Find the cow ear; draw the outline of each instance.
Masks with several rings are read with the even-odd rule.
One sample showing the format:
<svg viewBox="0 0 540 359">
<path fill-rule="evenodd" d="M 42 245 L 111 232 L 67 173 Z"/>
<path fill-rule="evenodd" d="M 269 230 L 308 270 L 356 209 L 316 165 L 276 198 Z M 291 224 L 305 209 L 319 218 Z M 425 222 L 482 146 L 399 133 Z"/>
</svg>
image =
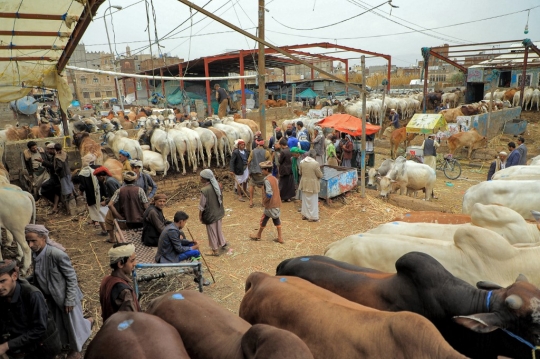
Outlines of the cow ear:
<svg viewBox="0 0 540 359">
<path fill-rule="evenodd" d="M 463 326 L 475 332 L 480 333 L 488 333 L 500 328 L 501 324 L 499 319 L 496 314 L 492 313 L 481 313 L 467 316 L 457 316 L 453 317 L 454 322 Z"/>
<path fill-rule="evenodd" d="M 478 282 L 477 282 L 476 286 L 478 289 L 489 290 L 495 290 L 503 288 L 499 285 L 495 283 L 488 281 L 480 281 Z"/>
<path fill-rule="evenodd" d="M 522 274 L 519 274 L 519 275 L 516 280 L 516 282 L 529 282 L 526 276 Z"/>
</svg>

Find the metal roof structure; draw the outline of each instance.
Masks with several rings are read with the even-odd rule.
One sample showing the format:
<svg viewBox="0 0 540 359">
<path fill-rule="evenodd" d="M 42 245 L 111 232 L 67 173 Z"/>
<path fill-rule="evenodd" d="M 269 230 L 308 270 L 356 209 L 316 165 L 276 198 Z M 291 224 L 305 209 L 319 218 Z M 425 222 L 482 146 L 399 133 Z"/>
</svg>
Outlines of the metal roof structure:
<svg viewBox="0 0 540 359">
<path fill-rule="evenodd" d="M 0 73 L 0 102 L 8 102 L 26 96 L 32 87 L 44 87 L 57 89 L 61 107 L 66 110 L 73 97 L 65 78 L 60 75 L 97 10 L 104 0 L 65 0 L 43 1 L 19 0 L 3 0 L 0 15 Z"/>
<path fill-rule="evenodd" d="M 525 49 L 522 44 L 512 44 L 509 48 L 510 52 L 500 55 L 496 54 L 492 54 L 489 59 L 469 67 L 470 68 L 482 68 L 486 69 L 489 68 L 504 69 L 519 68 L 523 66 L 524 64 Z M 540 55 L 534 52 L 528 54 L 526 61 L 527 67 L 536 67 L 540 66 Z M 538 48 L 540 45 L 540 41 L 533 44 Z"/>
</svg>

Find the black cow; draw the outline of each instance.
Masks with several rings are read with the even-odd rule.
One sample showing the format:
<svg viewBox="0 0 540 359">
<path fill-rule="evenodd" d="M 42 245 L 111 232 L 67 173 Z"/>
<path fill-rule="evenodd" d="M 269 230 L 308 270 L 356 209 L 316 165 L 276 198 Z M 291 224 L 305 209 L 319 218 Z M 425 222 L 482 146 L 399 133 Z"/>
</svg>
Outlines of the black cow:
<svg viewBox="0 0 540 359">
<path fill-rule="evenodd" d="M 384 272 L 352 265 L 323 256 L 310 256 L 288 259 L 278 265 L 276 275 L 297 276 L 359 304 L 386 311 L 410 311 L 423 315 L 434 323 L 448 342 L 457 350 L 468 357 L 477 358 L 496 358 L 500 355 L 515 358 L 532 358 L 532 346 L 540 346 L 540 290 L 528 282 L 524 276 L 520 275 L 515 283 L 505 289 L 490 282 L 477 282 L 478 289 L 451 274 L 437 261 L 426 253 L 412 252 L 403 256 L 396 261 L 397 274 Z M 519 341 L 502 330 L 512 333 L 524 339 L 527 343 Z"/>
</svg>

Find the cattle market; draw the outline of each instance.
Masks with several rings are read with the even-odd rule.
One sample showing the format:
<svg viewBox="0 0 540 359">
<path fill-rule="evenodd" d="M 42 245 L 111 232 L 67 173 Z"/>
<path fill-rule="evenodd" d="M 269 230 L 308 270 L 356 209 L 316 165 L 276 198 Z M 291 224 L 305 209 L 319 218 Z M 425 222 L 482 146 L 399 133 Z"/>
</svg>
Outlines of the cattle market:
<svg viewBox="0 0 540 359">
<path fill-rule="evenodd" d="M 540 42 L 499 33 L 502 40 L 485 33 L 482 42 L 463 40 L 464 33 L 411 26 L 434 46 L 413 46 L 413 35 L 384 29 L 384 38 L 402 37 L 411 41 L 400 44 L 423 58 L 411 67 L 396 66 L 406 54 L 394 46 L 370 41 L 370 36 L 343 39 L 335 27 L 357 17 L 386 24 L 412 9 L 400 0 L 361 5 L 364 12 L 337 23 L 315 18 L 322 8 L 314 2 L 311 28 L 301 21 L 286 26 L 285 16 L 272 1 L 259 0 L 255 14 L 231 2 L 236 18 L 208 3 L 202 7 L 187 0 L 172 1 L 167 11 L 189 16 L 187 21 L 171 20 L 176 29 L 163 28 L 167 15 L 150 0 L 115 6 L 102 0 L 40 2 L 6 0 L 0 13 L 0 331 L 0 357 L 9 359 L 236 358 L 536 358 L 540 353 L 539 305 L 540 301 L 540 199 Z M 247 39 L 221 52 L 214 41 L 207 49 L 194 19 L 213 21 L 228 36 Z M 120 40 L 130 24 L 146 28 L 143 40 Z M 145 15 L 144 22 L 118 20 L 134 9 Z M 539 5 L 515 12 L 537 14 Z M 255 36 L 239 13 L 253 21 Z M 172 55 L 173 42 L 185 59 Z M 103 20 L 107 44 L 100 43 Z M 191 31 L 184 41 L 175 31 Z M 531 37 L 539 36 L 531 18 Z M 281 32 L 264 25 L 279 23 Z M 293 38 L 312 39 L 294 45 Z M 223 32 L 208 33 L 217 40 Z"/>
</svg>

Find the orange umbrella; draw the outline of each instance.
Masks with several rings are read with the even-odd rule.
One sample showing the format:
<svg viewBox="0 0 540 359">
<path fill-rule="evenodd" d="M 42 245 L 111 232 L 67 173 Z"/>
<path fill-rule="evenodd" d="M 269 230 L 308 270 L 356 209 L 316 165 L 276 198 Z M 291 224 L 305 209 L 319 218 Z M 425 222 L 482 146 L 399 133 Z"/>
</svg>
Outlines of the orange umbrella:
<svg viewBox="0 0 540 359">
<path fill-rule="evenodd" d="M 333 128 L 338 131 L 347 133 L 353 136 L 360 136 L 362 133 L 362 121 L 361 119 L 348 114 L 334 114 L 325 118 L 317 124 L 318 126 L 325 127 Z M 381 128 L 380 126 L 366 123 L 366 134 L 370 135 L 378 132 Z"/>
</svg>

